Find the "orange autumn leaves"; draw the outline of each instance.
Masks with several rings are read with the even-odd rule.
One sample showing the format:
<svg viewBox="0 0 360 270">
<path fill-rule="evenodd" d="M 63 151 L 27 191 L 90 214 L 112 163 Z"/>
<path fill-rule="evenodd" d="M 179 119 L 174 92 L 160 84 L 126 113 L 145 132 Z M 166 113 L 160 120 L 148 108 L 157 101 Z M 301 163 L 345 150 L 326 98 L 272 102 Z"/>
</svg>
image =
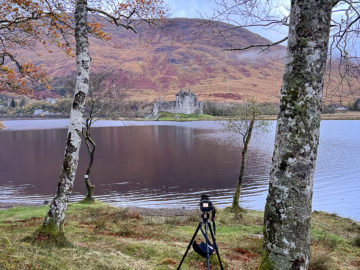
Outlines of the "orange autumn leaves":
<svg viewBox="0 0 360 270">
<path fill-rule="evenodd" d="M 29 92 L 31 88 L 29 82 L 42 83 L 46 88 L 50 88 L 44 70 L 30 62 L 26 62 L 14 53 L 19 48 L 33 49 L 40 44 L 46 47 L 49 53 L 53 52 L 52 44 L 64 51 L 68 55 L 74 57 L 72 48 L 74 27 L 71 13 L 74 13 L 75 0 L 0 0 L 0 35 L 0 91 L 13 91 L 21 94 Z M 164 0 L 130 0 L 120 1 L 112 0 L 108 1 L 96 0 L 88 0 L 88 6 L 95 8 L 100 11 L 102 10 L 113 16 L 110 21 L 115 19 L 121 22 L 126 21 L 126 26 L 133 21 L 138 21 L 142 19 L 161 18 L 165 15 Z M 98 12 L 91 12 L 100 14 L 101 16 L 93 17 L 89 24 L 89 30 L 92 35 L 103 40 L 110 40 L 110 35 L 103 30 L 103 26 L 99 20 L 107 19 L 105 15 Z M 33 62 L 37 62 L 34 58 Z"/>
<path fill-rule="evenodd" d="M 65 40 L 69 34 L 64 31 L 65 28 L 64 24 L 69 17 L 66 13 L 59 8 L 61 6 L 55 6 L 60 2 L 52 0 L 0 0 L 0 21 L 0 91 L 12 91 L 21 94 L 30 92 L 29 82 L 36 82 L 44 84 L 46 88 L 50 87 L 46 79 L 45 72 L 30 62 L 26 61 L 14 52 L 20 48 L 30 48 L 34 50 L 39 41 L 43 41 L 45 46 L 46 41 L 52 42 L 56 41 L 59 43 Z"/>
</svg>

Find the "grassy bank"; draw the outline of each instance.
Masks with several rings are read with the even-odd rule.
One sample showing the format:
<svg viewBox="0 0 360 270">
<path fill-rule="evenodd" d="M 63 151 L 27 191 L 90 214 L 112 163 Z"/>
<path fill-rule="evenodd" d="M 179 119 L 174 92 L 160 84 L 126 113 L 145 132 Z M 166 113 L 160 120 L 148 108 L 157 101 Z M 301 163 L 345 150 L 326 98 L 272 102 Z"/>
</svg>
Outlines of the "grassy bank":
<svg viewBox="0 0 360 270">
<path fill-rule="evenodd" d="M 225 116 L 215 116 L 203 114 L 204 115 L 188 114 L 190 115 L 182 114 L 177 114 L 165 112 L 161 112 L 160 111 L 158 120 L 161 121 L 204 121 L 204 120 L 208 121 L 212 121 L 225 120 L 229 118 Z M 349 111 L 347 112 L 337 112 L 329 114 L 322 114 L 321 117 L 322 120 L 360 120 L 360 112 L 358 111 Z M 263 119 L 268 120 L 277 120 L 277 115 L 265 115 L 261 118 Z"/>
<path fill-rule="evenodd" d="M 217 118 L 213 116 L 204 114 L 198 115 L 200 114 L 186 114 L 174 113 L 164 112 L 160 112 L 158 116 L 158 121 L 192 121 L 211 120 L 217 120 Z"/>
<path fill-rule="evenodd" d="M 338 112 L 325 114 L 321 114 L 321 119 L 324 120 L 360 120 L 360 111 L 349 111 L 345 112 Z M 264 114 L 263 119 L 268 120 L 277 120 L 277 115 L 265 115 Z"/>
<path fill-rule="evenodd" d="M 176 114 L 165 112 L 160 112 L 158 120 L 161 121 L 219 121 L 229 119 L 225 116 L 214 116 L 205 114 L 201 115 L 193 114 L 185 115 L 187 114 Z M 338 112 L 330 114 L 322 114 L 321 117 L 322 120 L 360 120 L 360 111 L 350 111 L 346 112 Z M 68 118 L 68 116 L 57 117 L 51 116 L 45 116 L 41 117 L 37 116 L 19 117 L 7 116 L 0 116 L 0 121 L 13 120 L 36 120 L 49 119 L 47 120 L 57 119 Z M 138 118 L 134 118 L 125 117 L 121 118 L 98 118 L 101 120 L 107 120 L 130 121 L 147 121 L 155 119 Z M 264 115 L 261 119 L 268 120 L 277 120 L 277 115 Z"/>
<path fill-rule="evenodd" d="M 40 225 L 48 207 L 17 207 L 0 211 L 0 269 L 112 269 L 176 269 L 199 220 L 197 214 L 189 212 L 161 212 L 115 208 L 101 203 L 90 205 L 76 203 L 69 206 L 65 228 L 66 234 L 72 245 L 59 249 L 55 247 L 33 245 L 21 239 L 31 234 Z M 360 255 L 359 240 L 360 224 L 351 220 L 316 211 L 313 215 L 312 236 L 312 256 L 311 269 L 360 269 Z M 220 210 L 217 216 L 217 239 L 220 252 L 227 269 L 256 269 L 260 261 L 262 249 L 262 241 L 261 237 L 263 220 L 263 213 L 258 211 L 246 211 L 240 219 L 235 219 L 233 215 L 225 210 Z M 205 269 L 204 259 L 190 250 L 182 269 Z M 212 260 L 215 269 L 219 269 L 214 256 Z"/>
</svg>

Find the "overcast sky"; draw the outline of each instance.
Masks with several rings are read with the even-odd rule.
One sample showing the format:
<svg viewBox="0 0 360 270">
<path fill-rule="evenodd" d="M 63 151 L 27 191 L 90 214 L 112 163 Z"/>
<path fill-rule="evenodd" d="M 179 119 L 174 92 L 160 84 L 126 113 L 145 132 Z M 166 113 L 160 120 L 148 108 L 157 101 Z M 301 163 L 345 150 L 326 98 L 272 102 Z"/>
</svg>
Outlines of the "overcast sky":
<svg viewBox="0 0 360 270">
<path fill-rule="evenodd" d="M 173 18 L 181 17 L 192 18 L 199 18 L 201 17 L 206 18 L 210 18 L 214 13 L 214 9 L 215 5 L 213 0 L 165 0 L 165 1 L 170 9 L 169 15 Z M 253 27 L 247 29 L 258 34 L 272 41 L 277 41 L 283 39 L 287 34 L 287 28 L 285 27 L 282 29 L 272 30 L 274 29 L 267 29 L 259 27 Z M 284 8 L 284 14 L 286 11 Z M 284 42 L 283 45 L 287 45 Z M 283 8 L 282 6 L 278 8 Z"/>
<path fill-rule="evenodd" d="M 169 15 L 173 18 L 179 17 L 196 18 L 211 18 L 215 13 L 215 6 L 214 2 L 217 0 L 164 0 L 167 4 L 170 9 Z M 278 41 L 282 39 L 287 36 L 288 32 L 288 27 L 282 26 L 275 29 L 271 29 L 260 27 L 252 27 L 247 29 L 264 37 L 274 42 Z M 290 5 L 290 0 L 274 0 L 270 2 L 273 9 L 273 11 L 281 15 L 281 17 L 289 15 Z M 358 40 L 348 41 L 349 44 L 353 42 L 354 44 L 352 49 L 358 56 L 360 53 L 360 39 L 356 39 Z M 333 12 L 333 19 L 339 21 L 343 18 L 345 18 L 345 12 Z M 334 53 L 337 56 L 339 53 L 336 49 Z M 285 41 L 282 45 L 286 46 L 287 44 Z M 263 0 L 263 3 L 270 3 Z M 342 5 L 336 8 L 341 9 Z"/>
</svg>

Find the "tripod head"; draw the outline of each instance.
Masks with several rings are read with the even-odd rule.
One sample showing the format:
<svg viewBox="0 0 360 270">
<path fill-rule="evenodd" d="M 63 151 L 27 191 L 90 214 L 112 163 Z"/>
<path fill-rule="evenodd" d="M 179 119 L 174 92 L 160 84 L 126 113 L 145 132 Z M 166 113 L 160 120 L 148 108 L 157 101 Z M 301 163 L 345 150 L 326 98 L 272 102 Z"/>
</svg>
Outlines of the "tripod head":
<svg viewBox="0 0 360 270">
<path fill-rule="evenodd" d="M 204 195 L 201 195 L 199 206 L 200 204 L 201 215 L 202 221 L 203 223 L 208 222 L 211 214 L 211 218 L 213 222 L 215 218 L 215 213 L 216 211 L 214 206 L 213 205 L 212 201 L 210 201 L 209 196 L 210 195 L 202 194 Z"/>
</svg>

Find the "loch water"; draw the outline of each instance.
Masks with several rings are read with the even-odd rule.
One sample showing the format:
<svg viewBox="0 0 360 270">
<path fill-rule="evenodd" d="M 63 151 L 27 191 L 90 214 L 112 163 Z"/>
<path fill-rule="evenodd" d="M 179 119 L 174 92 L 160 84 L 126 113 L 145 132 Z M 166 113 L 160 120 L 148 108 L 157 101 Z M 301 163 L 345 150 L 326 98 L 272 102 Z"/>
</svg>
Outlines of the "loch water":
<svg viewBox="0 0 360 270">
<path fill-rule="evenodd" d="M 197 208 L 200 195 L 207 192 L 217 207 L 223 208 L 230 205 L 240 166 L 241 146 L 239 139 L 223 131 L 220 122 L 133 122 L 99 121 L 92 132 L 97 145 L 94 165 L 91 178 L 96 187 L 95 192 L 96 198 L 117 206 L 129 206 L 159 208 Z M 50 200 L 55 193 L 63 156 L 66 133 L 66 120 L 48 120 L 44 122 L 37 120 L 5 121 L 7 129 L 0 132 L 0 206 L 42 204 L 44 200 Z M 325 211 L 360 221 L 360 205 L 359 201 L 360 189 L 360 121 L 353 120 L 321 121 L 320 141 L 314 181 L 313 209 Z M 264 210 L 275 134 L 275 121 L 271 122 L 270 133 L 254 135 L 248 153 L 246 173 L 240 202 L 243 207 L 260 210 Z M 83 176 L 85 172 L 88 160 L 86 149 L 82 146 L 77 177 L 75 183 L 71 200 L 75 201 L 81 199 L 85 191 Z"/>
</svg>

